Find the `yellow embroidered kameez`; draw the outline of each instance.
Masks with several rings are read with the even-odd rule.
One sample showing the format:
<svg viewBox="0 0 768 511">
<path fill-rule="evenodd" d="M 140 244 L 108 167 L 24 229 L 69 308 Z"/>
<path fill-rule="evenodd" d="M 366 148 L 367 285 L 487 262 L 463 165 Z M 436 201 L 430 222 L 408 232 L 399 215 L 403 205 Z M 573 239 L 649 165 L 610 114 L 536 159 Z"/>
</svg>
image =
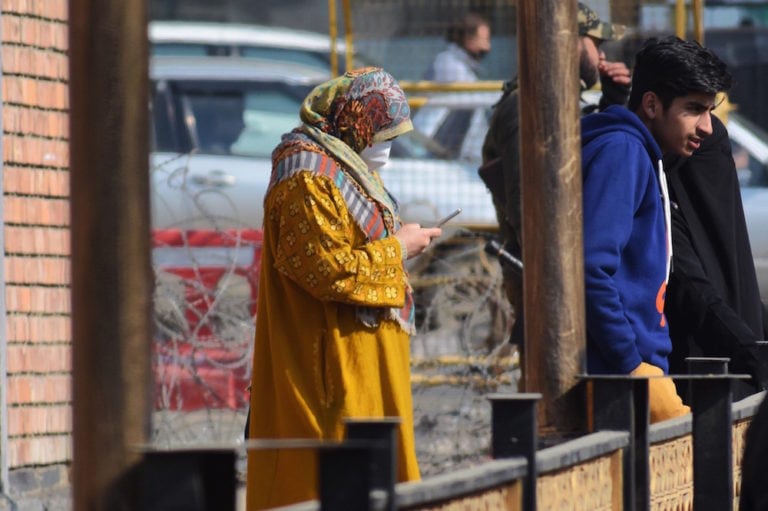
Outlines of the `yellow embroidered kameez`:
<svg viewBox="0 0 768 511">
<path fill-rule="evenodd" d="M 303 171 L 276 184 L 265 201 L 265 223 L 254 354 L 250 438 L 280 438 L 343 439 L 343 419 L 399 416 L 398 477 L 402 481 L 420 478 L 415 455 L 409 357 L 409 335 L 396 320 L 383 317 L 377 326 L 365 326 L 356 314 L 356 306 L 388 308 L 403 307 L 407 285 L 401 245 L 394 235 L 370 242 L 356 223 L 338 189 L 329 178 Z M 252 450 L 248 462 L 248 510 L 261 509 L 316 498 L 316 457 L 312 449 Z"/>
</svg>

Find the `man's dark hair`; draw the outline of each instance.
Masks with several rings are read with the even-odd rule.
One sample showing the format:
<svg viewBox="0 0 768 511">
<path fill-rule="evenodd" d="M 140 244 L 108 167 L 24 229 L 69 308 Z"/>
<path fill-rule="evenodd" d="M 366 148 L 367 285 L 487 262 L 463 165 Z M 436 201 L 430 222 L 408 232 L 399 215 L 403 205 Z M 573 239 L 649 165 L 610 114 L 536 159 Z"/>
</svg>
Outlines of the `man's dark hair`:
<svg viewBox="0 0 768 511">
<path fill-rule="evenodd" d="M 489 26 L 489 22 L 482 16 L 475 12 L 468 12 L 463 15 L 452 22 L 446 33 L 446 40 L 463 47 L 465 39 L 469 36 L 477 34 L 478 28 L 484 25 Z"/>
<path fill-rule="evenodd" d="M 720 60 L 715 53 L 694 41 L 685 41 L 673 35 L 662 38 L 652 38 L 646 41 L 636 55 L 628 108 L 635 112 L 640 105 L 645 92 L 653 92 L 658 95 L 664 108 L 668 108 L 675 98 L 694 93 L 716 94 L 730 90 L 732 79 L 725 63 Z"/>
</svg>

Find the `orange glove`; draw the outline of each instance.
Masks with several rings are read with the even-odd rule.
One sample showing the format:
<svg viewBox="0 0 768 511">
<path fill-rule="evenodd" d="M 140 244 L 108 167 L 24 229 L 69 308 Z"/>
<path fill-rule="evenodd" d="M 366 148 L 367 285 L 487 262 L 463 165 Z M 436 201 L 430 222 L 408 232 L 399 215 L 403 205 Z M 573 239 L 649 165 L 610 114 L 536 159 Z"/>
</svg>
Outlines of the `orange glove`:
<svg viewBox="0 0 768 511">
<path fill-rule="evenodd" d="M 690 408 L 684 404 L 677 393 L 673 380 L 669 377 L 659 378 L 664 375 L 662 369 L 642 361 L 630 374 L 633 376 L 648 376 L 648 386 L 650 417 L 651 423 L 655 423 L 690 413 Z"/>
</svg>

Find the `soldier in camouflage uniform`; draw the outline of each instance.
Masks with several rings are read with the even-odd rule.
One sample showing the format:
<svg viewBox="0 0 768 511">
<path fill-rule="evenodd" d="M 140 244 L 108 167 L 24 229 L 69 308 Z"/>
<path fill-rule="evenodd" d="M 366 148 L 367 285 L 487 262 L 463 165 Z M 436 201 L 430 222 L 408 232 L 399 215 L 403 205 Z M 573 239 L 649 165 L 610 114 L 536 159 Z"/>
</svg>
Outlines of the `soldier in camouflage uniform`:
<svg viewBox="0 0 768 511">
<path fill-rule="evenodd" d="M 521 224 L 518 95 L 516 79 L 505 84 L 502 97 L 494 110 L 483 146 L 483 163 L 479 172 L 492 194 L 502 237 L 506 250 L 516 257 L 521 258 L 522 229 Z M 598 47 L 603 41 L 622 39 L 626 27 L 603 22 L 592 9 L 579 2 L 578 11 L 580 93 L 601 81 L 603 94 L 598 107 L 581 102 L 583 114 L 615 104 L 625 104 L 629 94 L 630 76 L 629 70 L 623 62 L 607 62 Z M 510 340 L 522 351 L 523 345 L 523 308 L 522 275 L 516 267 L 503 264 L 505 291 L 517 317 Z"/>
</svg>

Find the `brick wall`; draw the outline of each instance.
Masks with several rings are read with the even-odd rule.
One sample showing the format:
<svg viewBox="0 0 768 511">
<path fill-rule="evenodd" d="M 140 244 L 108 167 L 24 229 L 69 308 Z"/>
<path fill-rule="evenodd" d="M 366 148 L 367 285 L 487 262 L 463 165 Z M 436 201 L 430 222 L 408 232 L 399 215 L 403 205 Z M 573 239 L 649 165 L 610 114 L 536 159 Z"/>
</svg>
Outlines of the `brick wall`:
<svg viewBox="0 0 768 511">
<path fill-rule="evenodd" d="M 0 383 L 6 385 L 8 412 L 8 448 L 1 458 L 12 472 L 10 491 L 14 492 L 14 470 L 29 480 L 30 469 L 68 463 L 71 458 L 71 378 L 70 279 L 69 193 L 67 17 L 68 0 L 0 0 L 1 16 L 3 158 L 4 284 L 7 313 L 4 327 L 7 341 L 7 380 Z"/>
</svg>

